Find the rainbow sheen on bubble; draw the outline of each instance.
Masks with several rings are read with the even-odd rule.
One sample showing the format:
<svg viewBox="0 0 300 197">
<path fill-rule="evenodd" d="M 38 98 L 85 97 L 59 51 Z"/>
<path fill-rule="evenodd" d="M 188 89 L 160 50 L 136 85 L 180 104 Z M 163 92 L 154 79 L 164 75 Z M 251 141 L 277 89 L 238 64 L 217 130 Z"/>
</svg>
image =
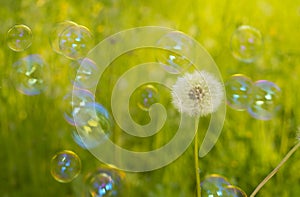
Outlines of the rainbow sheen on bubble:
<svg viewBox="0 0 300 197">
<path fill-rule="evenodd" d="M 137 104 L 139 108 L 145 111 L 148 111 L 151 105 L 158 102 L 159 100 L 159 93 L 157 89 L 153 85 L 149 84 L 139 87 L 139 88 L 137 91 Z"/>
<path fill-rule="evenodd" d="M 89 103 L 95 102 L 94 101 L 95 97 L 94 96 L 90 91 L 83 89 L 77 89 L 65 95 L 63 99 L 64 115 L 65 120 L 70 124 L 74 126 L 75 126 L 74 116 L 80 111 L 80 109 L 84 107 Z"/>
<path fill-rule="evenodd" d="M 81 137 L 81 140 L 86 148 L 91 147 L 95 147 L 101 143 L 108 139 L 112 132 L 113 122 L 112 118 L 110 114 L 105 107 L 100 104 L 96 103 L 89 103 L 82 107 L 74 114 L 74 118 L 76 123 L 78 135 Z"/>
<path fill-rule="evenodd" d="M 249 100 L 248 96 L 248 92 L 252 85 L 252 80 L 248 77 L 242 74 L 235 74 L 230 77 L 225 83 L 227 102 L 227 104 L 233 109 L 242 111 L 247 109 Z"/>
<path fill-rule="evenodd" d="M 201 190 L 202 196 L 213 197 L 222 197 L 227 196 L 227 192 L 226 187 L 230 185 L 230 184 L 227 179 L 221 176 L 216 174 L 212 174 L 204 179 L 201 183 Z"/>
<path fill-rule="evenodd" d="M 70 182 L 76 178 L 79 174 L 81 170 L 81 161 L 77 154 L 73 152 L 68 150 L 64 150 L 56 154 L 52 157 L 50 166 L 51 170 L 51 174 L 55 180 L 59 182 L 66 183 Z"/>
<path fill-rule="evenodd" d="M 32 42 L 32 32 L 30 28 L 27 26 L 22 24 L 20 25 L 15 25 L 11 28 L 8 30 L 6 39 L 8 47 L 12 50 L 18 52 L 24 51 L 25 50 L 31 46 Z"/>
<path fill-rule="evenodd" d="M 262 54 L 263 48 L 263 41 L 262 36 L 259 30 L 253 27 L 245 25 L 238 27 L 232 35 L 230 44 L 232 53 L 234 57 L 240 61 L 247 63 L 250 63 L 254 61 Z"/>
<path fill-rule="evenodd" d="M 49 37 L 50 44 L 52 48 L 56 53 L 60 54 L 59 42 L 59 38 L 61 33 L 68 28 L 72 26 L 77 26 L 77 24 L 75 22 L 71 21 L 64 21 L 56 24 L 52 27 L 50 36 Z"/>
<path fill-rule="evenodd" d="M 120 196 L 121 191 L 122 187 L 122 180 L 124 176 L 124 174 L 113 169 L 105 168 L 99 168 L 98 170 L 91 174 L 87 176 L 86 182 L 90 196 L 95 197 L 113 197 Z"/>
<path fill-rule="evenodd" d="M 192 54 L 194 53 L 193 48 L 193 42 L 187 36 L 180 32 L 175 31 L 167 34 L 162 37 L 158 42 L 158 46 L 164 48 L 165 50 L 160 53 L 157 57 L 157 61 L 162 64 L 163 64 L 165 69 L 170 73 L 174 74 L 178 74 L 183 72 L 188 69 L 191 65 L 191 64 L 187 58 L 183 55 L 178 55 L 187 53 Z"/>
<path fill-rule="evenodd" d="M 249 102 L 248 111 L 251 116 L 257 119 L 264 120 L 269 120 L 273 118 L 281 108 L 280 105 L 281 89 L 274 83 L 270 81 L 264 80 L 260 80 L 255 82 L 249 92 Z"/>
<path fill-rule="evenodd" d="M 94 61 L 88 58 L 84 58 L 77 61 L 72 67 L 74 69 L 75 73 L 75 75 L 73 79 L 72 78 L 72 82 L 76 87 L 84 89 L 87 89 L 95 87 L 97 84 L 98 78 L 99 68 Z"/>
<path fill-rule="evenodd" d="M 84 57 L 88 52 L 91 48 L 92 42 L 92 35 L 90 31 L 87 27 L 80 25 L 72 25 L 68 27 L 59 35 L 59 49 L 61 54 L 70 59 L 74 59 L 76 60 Z"/>
<path fill-rule="evenodd" d="M 231 197 L 247 197 L 246 193 L 240 188 L 237 187 L 232 185 L 230 185 L 226 187 L 227 193 L 228 195 L 226 196 Z"/>
<path fill-rule="evenodd" d="M 15 69 L 14 77 L 16 85 L 17 90 L 22 93 L 28 95 L 35 95 L 39 94 L 45 90 L 45 72 L 47 71 L 46 67 L 47 67 L 44 61 L 39 55 L 34 54 L 25 57 L 19 60 L 13 64 L 13 68 Z"/>
</svg>

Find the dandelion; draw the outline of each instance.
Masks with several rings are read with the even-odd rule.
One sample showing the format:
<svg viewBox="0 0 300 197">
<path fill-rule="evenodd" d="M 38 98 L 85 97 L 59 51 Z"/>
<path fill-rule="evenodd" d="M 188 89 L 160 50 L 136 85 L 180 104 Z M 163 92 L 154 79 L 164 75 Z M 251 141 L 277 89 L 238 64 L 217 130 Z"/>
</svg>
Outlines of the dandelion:
<svg viewBox="0 0 300 197">
<path fill-rule="evenodd" d="M 223 86 L 215 77 L 215 76 L 208 72 L 204 71 L 196 71 L 192 74 L 188 73 L 183 76 L 184 77 L 179 77 L 175 84 L 173 85 L 172 90 L 173 105 L 182 113 L 185 113 L 193 117 L 196 116 L 205 116 L 211 113 L 215 112 L 222 102 L 224 97 Z"/>
<path fill-rule="evenodd" d="M 296 151 L 300 146 L 300 129 L 298 126 L 298 130 L 296 134 L 297 144 L 293 146 L 293 147 L 285 156 L 277 166 L 268 174 L 265 178 L 255 189 L 250 196 L 250 197 L 254 197 L 267 182 L 276 174 L 279 170 L 287 161 L 292 155 L 292 154 L 296 152 Z"/>
</svg>

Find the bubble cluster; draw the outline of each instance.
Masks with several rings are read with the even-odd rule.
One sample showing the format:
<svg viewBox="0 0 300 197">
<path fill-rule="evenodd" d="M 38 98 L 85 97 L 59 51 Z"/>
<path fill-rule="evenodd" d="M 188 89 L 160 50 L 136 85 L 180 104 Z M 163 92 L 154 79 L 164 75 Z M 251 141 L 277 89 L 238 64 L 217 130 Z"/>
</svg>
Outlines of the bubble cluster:
<svg viewBox="0 0 300 197">
<path fill-rule="evenodd" d="M 263 40 L 260 31 L 253 27 L 244 25 L 239 27 L 238 27 L 236 31 L 233 34 L 231 38 L 231 50 L 234 57 L 240 61 L 248 63 L 250 63 L 257 59 L 261 54 L 263 50 Z"/>
<path fill-rule="evenodd" d="M 90 91 L 82 89 L 77 89 L 72 92 L 71 92 L 64 96 L 63 100 L 64 110 L 64 117 L 67 122 L 72 125 L 75 126 L 74 116 L 79 112 L 81 108 L 83 108 L 89 103 L 95 102 L 94 101 L 94 96 Z"/>
<path fill-rule="evenodd" d="M 17 52 L 23 51 L 30 47 L 32 43 L 32 32 L 30 28 L 28 26 L 24 25 L 15 25 L 7 31 L 7 44 L 10 49 Z"/>
<path fill-rule="evenodd" d="M 72 82 L 76 87 L 84 89 L 87 89 L 95 87 L 97 85 L 99 69 L 95 62 L 92 60 L 88 58 L 83 58 L 85 59 L 78 60 L 75 64 L 75 66 L 73 63 L 73 69 L 76 70 L 76 75 L 72 80 Z"/>
<path fill-rule="evenodd" d="M 232 108 L 236 110 L 246 110 L 248 106 L 248 100 L 249 100 L 248 96 L 248 92 L 252 85 L 252 80 L 248 77 L 244 75 L 240 74 L 235 74 L 230 77 L 225 83 L 227 102 L 227 104 Z"/>
<path fill-rule="evenodd" d="M 52 32 L 50 36 L 50 43 L 52 48 L 55 52 L 65 56 L 66 57 L 70 59 L 77 60 L 84 57 L 91 48 L 92 42 L 92 34 L 88 28 L 84 26 L 76 24 L 75 22 L 71 21 L 64 21 L 60 23 L 53 27 Z"/>
<path fill-rule="evenodd" d="M 122 182 L 121 182 L 124 175 L 115 170 L 111 169 L 101 168 L 95 172 L 91 174 L 87 177 L 86 183 L 88 188 L 89 194 L 93 197 L 108 197 L 119 196 L 122 188 Z"/>
<path fill-rule="evenodd" d="M 50 166 L 51 168 L 51 174 L 55 180 L 59 182 L 66 183 L 70 182 L 76 178 L 79 174 L 81 169 L 81 162 L 79 157 L 73 152 L 68 150 L 64 150 L 56 154 L 52 157 Z"/>
<path fill-rule="evenodd" d="M 182 73 L 183 72 L 188 69 L 191 65 L 191 64 L 187 58 L 183 55 L 178 55 L 181 54 L 192 54 L 194 53 L 193 48 L 193 42 L 187 36 L 180 32 L 175 31 L 167 34 L 162 37 L 158 42 L 158 46 L 168 50 L 160 53 L 157 57 L 158 62 L 163 64 L 166 70 L 171 73 L 176 74 Z"/>
<path fill-rule="evenodd" d="M 36 95 L 41 93 L 45 88 L 45 75 L 46 65 L 43 59 L 38 55 L 34 54 L 35 55 L 30 55 L 23 58 L 14 63 L 12 67 L 16 70 L 15 77 L 16 86 L 17 90 L 24 94 L 29 95 Z"/>
<path fill-rule="evenodd" d="M 221 176 L 216 174 L 212 174 L 205 178 L 201 183 L 201 188 L 202 196 L 215 197 L 247 197 L 247 196 L 244 191 L 237 187 L 230 184 L 227 179 Z"/>
<path fill-rule="evenodd" d="M 159 100 L 159 95 L 158 91 L 153 85 L 149 84 L 139 87 L 137 95 L 137 104 L 139 108 L 145 111 L 148 111 L 151 105 L 158 102 Z"/>
<path fill-rule="evenodd" d="M 255 82 L 249 92 L 249 102 L 248 111 L 250 115 L 257 119 L 264 120 L 268 120 L 274 117 L 276 114 L 280 109 L 280 99 L 281 91 L 279 87 L 274 83 L 270 81 L 264 80 L 260 80 Z"/>
</svg>

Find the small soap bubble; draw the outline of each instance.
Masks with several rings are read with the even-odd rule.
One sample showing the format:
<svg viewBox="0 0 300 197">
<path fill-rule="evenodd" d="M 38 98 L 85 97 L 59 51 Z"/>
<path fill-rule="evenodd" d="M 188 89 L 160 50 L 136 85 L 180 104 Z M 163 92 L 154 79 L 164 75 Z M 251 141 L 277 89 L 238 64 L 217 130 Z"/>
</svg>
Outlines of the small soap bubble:
<svg viewBox="0 0 300 197">
<path fill-rule="evenodd" d="M 273 118 L 280 109 L 280 103 L 281 89 L 274 83 L 270 81 L 264 80 L 260 80 L 256 82 L 255 82 L 249 92 L 249 102 L 248 111 L 252 117 L 262 120 L 269 120 Z"/>
<path fill-rule="evenodd" d="M 110 114 L 105 107 L 100 104 L 96 103 L 89 103 L 82 107 L 74 114 L 74 117 L 78 134 L 80 137 L 86 148 L 94 147 L 98 145 L 106 140 L 108 140 L 110 135 L 111 135 L 113 125 L 113 121 L 111 116 Z"/>
<path fill-rule="evenodd" d="M 72 69 L 74 69 L 75 75 L 72 79 L 73 84 L 77 87 L 80 88 L 85 89 L 89 89 L 94 87 L 97 85 L 99 74 L 99 68 L 96 63 L 92 60 L 88 58 L 83 58 L 85 59 L 78 60 L 75 64 L 75 66 L 73 63 Z"/>
<path fill-rule="evenodd" d="M 158 91 L 153 85 L 149 84 L 145 85 L 144 85 L 140 87 L 139 88 L 137 94 L 137 104 L 139 108 L 145 111 L 148 111 L 151 105 L 158 102 L 159 100 L 159 95 Z"/>
<path fill-rule="evenodd" d="M 122 179 L 124 178 L 124 174 L 113 169 L 105 168 L 99 168 L 97 171 L 91 174 L 87 177 L 86 182 L 88 189 L 89 194 L 93 197 L 110 197 L 119 196 L 121 192 L 122 188 Z"/>
<path fill-rule="evenodd" d="M 94 96 L 90 91 L 82 89 L 77 89 L 65 95 L 63 99 L 64 115 L 65 120 L 70 124 L 74 126 L 75 126 L 74 116 L 80 109 L 84 107 L 89 103 L 94 102 L 95 97 Z"/>
<path fill-rule="evenodd" d="M 89 29 L 81 25 L 71 25 L 62 32 L 59 36 L 59 49 L 61 54 L 68 58 L 77 60 L 78 59 L 82 58 L 86 55 L 90 49 L 92 44 L 92 35 Z"/>
<path fill-rule="evenodd" d="M 230 77 L 225 83 L 227 102 L 227 104 L 232 108 L 236 110 L 246 110 L 248 106 L 248 92 L 252 85 L 252 80 L 248 77 L 244 75 L 240 74 L 235 74 Z"/>
<path fill-rule="evenodd" d="M 34 54 L 35 55 L 30 55 L 23 58 L 19 60 L 13 64 L 13 68 L 16 70 L 14 78 L 15 78 L 16 85 L 17 90 L 24 94 L 29 95 L 36 95 L 41 93 L 45 88 L 45 77 L 46 75 L 44 73 L 46 69 L 46 65 L 43 59 L 38 55 Z"/>
<path fill-rule="evenodd" d="M 11 27 L 7 33 L 7 44 L 10 49 L 17 52 L 23 51 L 30 47 L 32 43 L 32 32 L 30 28 L 28 26 L 24 25 L 14 25 L 12 28 Z"/>
<path fill-rule="evenodd" d="M 174 31 L 167 34 L 162 37 L 158 42 L 158 46 L 163 48 L 166 51 L 162 51 L 157 57 L 157 61 L 162 64 L 163 64 L 165 69 L 170 73 L 174 74 L 178 74 L 183 72 L 188 69 L 191 65 L 189 61 L 185 56 L 180 54 L 190 54 L 194 53 L 193 48 L 193 42 L 185 35 L 183 33 Z"/>
<path fill-rule="evenodd" d="M 81 161 L 79 157 L 73 152 L 68 150 L 64 150 L 54 155 L 52 159 L 51 160 L 51 174 L 55 180 L 59 182 L 66 183 L 70 182 L 76 178 L 79 174 L 81 169 Z"/>
<path fill-rule="evenodd" d="M 262 36 L 259 30 L 253 27 L 244 25 L 239 27 L 238 27 L 236 31 L 233 34 L 231 38 L 231 50 L 234 57 L 240 61 L 247 63 L 250 63 L 257 59 L 261 54 L 263 50 L 263 41 Z"/>
<path fill-rule="evenodd" d="M 77 24 L 75 22 L 71 21 L 65 21 L 58 23 L 52 28 L 51 33 L 49 38 L 50 44 L 52 48 L 56 53 L 60 54 L 59 41 L 59 37 L 62 32 L 68 28 L 72 26 L 77 26 Z"/>
<path fill-rule="evenodd" d="M 201 188 L 202 196 L 217 197 L 222 197 L 227 196 L 227 194 L 228 192 L 226 188 L 231 184 L 227 181 L 227 179 L 219 175 L 215 174 L 214 174 L 205 178 L 201 183 Z"/>
</svg>

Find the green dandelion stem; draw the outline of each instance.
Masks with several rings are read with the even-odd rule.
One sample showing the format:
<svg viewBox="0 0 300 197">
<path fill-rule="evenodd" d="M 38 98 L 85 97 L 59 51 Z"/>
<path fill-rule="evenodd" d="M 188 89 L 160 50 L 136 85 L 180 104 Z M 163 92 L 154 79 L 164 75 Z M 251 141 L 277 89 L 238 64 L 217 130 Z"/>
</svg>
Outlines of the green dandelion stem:
<svg viewBox="0 0 300 197">
<path fill-rule="evenodd" d="M 283 159 L 264 180 L 260 183 L 252 193 L 250 196 L 250 197 L 254 197 L 265 184 L 276 174 L 283 165 L 292 155 L 300 146 L 300 140 L 286 155 Z"/>
<path fill-rule="evenodd" d="M 195 131 L 196 131 L 194 143 L 194 155 L 195 167 L 196 183 L 196 187 L 197 197 L 201 197 L 201 191 L 200 180 L 201 182 L 200 177 L 199 167 L 198 154 L 198 122 L 199 118 L 196 118 L 195 121 Z"/>
</svg>

